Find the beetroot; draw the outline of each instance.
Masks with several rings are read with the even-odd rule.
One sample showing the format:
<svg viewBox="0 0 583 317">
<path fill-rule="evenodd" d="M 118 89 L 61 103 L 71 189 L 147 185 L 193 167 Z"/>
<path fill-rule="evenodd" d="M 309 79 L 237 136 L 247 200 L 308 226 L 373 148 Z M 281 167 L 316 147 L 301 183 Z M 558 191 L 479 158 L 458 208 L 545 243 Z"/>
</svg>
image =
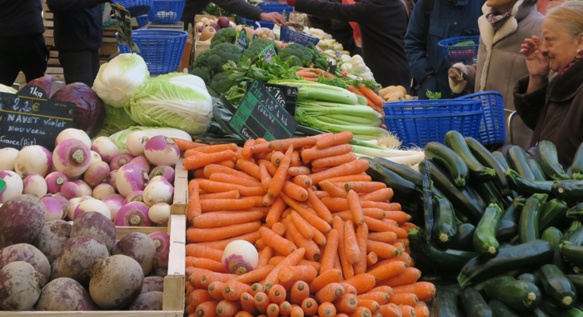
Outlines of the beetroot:
<svg viewBox="0 0 583 317">
<path fill-rule="evenodd" d="M 62 277 L 51 280 L 42 290 L 40 296 L 35 306 L 36 310 L 51 311 L 89 311 L 98 309 L 94 302 L 92 300 L 88 292 L 80 283 L 73 279 L 66 277 Z"/>
<path fill-rule="evenodd" d="M 140 264 L 132 258 L 124 255 L 118 254 L 109 257 L 96 262 L 93 266 L 91 272 L 91 277 L 89 285 L 89 293 L 96 304 L 102 309 L 111 310 L 124 308 L 131 304 L 137 297 L 140 293 L 142 287 L 144 276 Z"/>
<path fill-rule="evenodd" d="M 64 277 L 69 277 L 74 279 L 83 284 L 89 281 L 91 267 L 94 263 L 101 259 L 109 257 L 109 252 L 104 244 L 88 236 L 82 236 L 80 237 L 72 237 L 67 241 L 61 254 L 57 258 L 55 267 L 53 272 L 51 278 Z"/>
<path fill-rule="evenodd" d="M 121 238 L 113 247 L 112 254 L 124 254 L 136 260 L 141 266 L 145 276 L 149 274 L 152 270 L 155 262 L 156 248 L 154 241 L 146 234 L 139 232 L 132 232 Z"/>
<path fill-rule="evenodd" d="M 72 225 L 64 220 L 53 220 L 45 223 L 43 228 L 33 243 L 47 258 L 49 262 L 52 262 L 62 251 L 66 242 L 69 238 Z"/>
<path fill-rule="evenodd" d="M 0 269 L 0 310 L 17 311 L 26 310 L 30 310 L 37 301 L 41 292 L 40 275 L 31 264 L 23 261 L 16 261 L 8 264 Z"/>
<path fill-rule="evenodd" d="M 81 214 L 74 220 L 70 236 L 73 237 L 77 237 L 86 236 L 91 237 L 105 245 L 110 251 L 116 239 L 115 226 L 112 221 L 102 214 L 94 211 L 90 211 Z"/>
<path fill-rule="evenodd" d="M 9 245 L 17 243 L 32 243 L 39 234 L 44 226 L 46 209 L 44 205 L 38 197 L 31 195 L 19 195 L 9 199 L 0 206 L 0 249 Z"/>
<path fill-rule="evenodd" d="M 141 293 L 128 308 L 128 310 L 133 311 L 142 311 L 163 310 L 163 293 L 159 291 L 152 291 L 145 293 Z"/>
<path fill-rule="evenodd" d="M 32 265 L 36 271 L 41 274 L 40 279 L 41 287 L 45 285 L 48 281 L 50 276 L 50 263 L 46 256 L 41 251 L 31 244 L 19 243 L 4 248 L 0 250 L 0 267 L 2 267 L 9 263 L 19 261 L 24 261 Z"/>
<path fill-rule="evenodd" d="M 164 284 L 164 277 L 160 276 L 146 276 L 143 283 L 141 293 L 145 293 L 154 291 L 158 291 L 163 292 Z"/>
</svg>

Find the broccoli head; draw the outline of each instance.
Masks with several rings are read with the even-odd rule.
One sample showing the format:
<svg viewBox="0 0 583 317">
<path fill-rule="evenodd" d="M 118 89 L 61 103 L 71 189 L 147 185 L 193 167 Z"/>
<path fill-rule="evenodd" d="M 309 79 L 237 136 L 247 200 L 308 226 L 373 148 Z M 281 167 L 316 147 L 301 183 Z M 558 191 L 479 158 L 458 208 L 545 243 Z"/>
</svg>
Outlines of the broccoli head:
<svg viewBox="0 0 583 317">
<path fill-rule="evenodd" d="M 190 70 L 190 74 L 195 75 L 199 77 L 204 81 L 206 85 L 209 85 L 211 81 L 211 71 L 209 67 L 205 66 L 197 66 L 199 67 L 194 67 Z"/>
<path fill-rule="evenodd" d="M 230 78 L 229 74 L 226 72 L 222 72 L 217 74 L 212 78 L 212 79 L 209 86 L 215 93 L 222 94 L 226 93 L 229 89 L 232 86 L 233 82 Z"/>
<path fill-rule="evenodd" d="M 230 60 L 237 64 L 238 64 L 241 58 L 242 53 L 240 49 L 234 44 L 228 43 L 221 43 L 210 49 L 210 55 L 206 60 L 208 65 L 212 71 L 216 74 L 224 71 L 222 66 Z"/>
<path fill-rule="evenodd" d="M 261 39 L 255 39 L 243 53 L 241 59 L 242 60 L 249 60 L 253 61 L 263 50 L 271 44 L 273 44 L 273 45 L 277 53 L 277 46 L 273 40 Z"/>
<path fill-rule="evenodd" d="M 292 56 L 298 57 L 301 61 L 301 65 L 307 67 L 312 63 L 313 56 L 310 49 L 300 44 L 292 43 L 281 49 L 278 55 L 282 61 L 285 61 Z"/>
<path fill-rule="evenodd" d="M 195 68 L 195 67 L 208 66 L 207 60 L 210 55 L 212 54 L 210 50 L 204 50 L 198 54 L 195 61 L 193 62 L 192 67 Z"/>
<path fill-rule="evenodd" d="M 210 45 L 211 49 L 217 45 L 223 43 L 229 43 L 233 44 L 236 42 L 237 36 L 237 32 L 235 28 L 229 27 L 225 27 L 227 28 L 222 28 L 218 30 L 212 38 L 211 40 L 211 44 Z"/>
</svg>

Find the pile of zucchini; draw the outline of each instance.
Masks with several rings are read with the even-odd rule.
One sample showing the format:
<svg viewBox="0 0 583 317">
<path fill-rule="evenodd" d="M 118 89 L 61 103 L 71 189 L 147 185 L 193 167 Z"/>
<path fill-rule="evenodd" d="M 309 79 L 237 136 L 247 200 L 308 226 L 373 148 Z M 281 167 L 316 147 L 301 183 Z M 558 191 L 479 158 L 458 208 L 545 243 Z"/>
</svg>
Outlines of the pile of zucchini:
<svg viewBox="0 0 583 317">
<path fill-rule="evenodd" d="M 382 181 L 393 188 L 395 200 L 401 203 L 404 210 L 410 213 L 418 227 L 409 232 L 410 249 L 417 267 L 439 287 L 432 305 L 432 316 L 583 316 L 583 144 L 579 147 L 572 165 L 566 169 L 558 163 L 556 146 L 550 141 L 542 141 L 528 152 L 516 145 L 508 146 L 504 152 L 490 152 L 478 141 L 452 130 L 445 134 L 444 142 L 429 142 L 424 149 L 426 158 L 419 165 L 418 170 L 380 158 L 371 158 L 368 173 L 375 181 Z"/>
</svg>

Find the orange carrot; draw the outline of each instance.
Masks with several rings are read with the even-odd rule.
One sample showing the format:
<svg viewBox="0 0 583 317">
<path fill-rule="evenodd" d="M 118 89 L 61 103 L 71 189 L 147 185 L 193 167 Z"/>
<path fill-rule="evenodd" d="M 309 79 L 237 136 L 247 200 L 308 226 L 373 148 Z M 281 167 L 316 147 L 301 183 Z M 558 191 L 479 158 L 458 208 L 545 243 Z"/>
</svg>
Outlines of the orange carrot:
<svg viewBox="0 0 583 317">
<path fill-rule="evenodd" d="M 430 316 L 430 312 L 427 303 L 423 301 L 419 301 L 414 307 L 415 313 L 416 313 L 416 317 L 428 317 Z"/>
<path fill-rule="evenodd" d="M 378 312 L 379 313 L 384 317 L 402 317 L 402 313 L 400 307 L 392 303 L 388 303 L 388 304 L 381 305 L 381 306 Z"/>
<path fill-rule="evenodd" d="M 198 153 L 210 154 L 217 153 L 229 150 L 234 152 L 237 151 L 238 147 L 235 143 L 223 143 L 221 144 L 214 144 L 202 147 L 197 147 L 186 151 L 184 154 L 185 157 L 193 155 L 195 155 Z"/>
<path fill-rule="evenodd" d="M 208 178 L 213 181 L 228 183 L 240 185 L 245 186 L 257 186 L 261 185 L 260 181 L 253 179 L 243 178 L 232 174 L 226 173 L 216 172 L 211 174 Z"/>
<path fill-rule="evenodd" d="M 347 196 L 346 195 L 349 208 L 352 214 L 354 222 L 358 225 L 360 225 L 364 223 L 364 216 L 362 208 L 358 194 L 353 190 L 349 190 Z"/>
<path fill-rule="evenodd" d="M 293 151 L 293 147 L 291 144 L 286 151 L 284 156 L 274 175 L 273 176 L 271 181 L 268 187 L 267 193 L 272 197 L 278 196 L 282 189 L 284 185 L 287 175 L 287 170 L 291 163 L 291 156 Z"/>
<path fill-rule="evenodd" d="M 373 316 L 371 310 L 366 307 L 362 306 L 358 306 L 356 310 L 351 314 L 350 313 L 350 317 L 369 317 Z"/>
<path fill-rule="evenodd" d="M 361 196 L 361 200 L 367 200 L 381 202 L 386 202 L 393 198 L 394 194 L 393 189 L 389 187 L 385 187 L 387 188 L 382 188 L 369 193 L 367 193 Z"/>
<path fill-rule="evenodd" d="M 385 102 L 384 99 L 371 89 L 364 84 L 363 83 L 359 83 L 357 87 L 360 92 L 369 99 L 373 102 L 376 107 L 382 108 L 383 103 Z"/>
<path fill-rule="evenodd" d="M 369 217 L 365 216 L 364 219 L 368 226 L 370 231 L 374 231 L 378 232 L 389 231 L 394 232 L 397 236 L 397 238 L 407 238 L 408 234 L 406 230 L 399 227 L 395 224 L 391 224 L 390 221 L 383 221 L 379 220 Z M 387 220 L 389 219 L 384 219 Z"/>
<path fill-rule="evenodd" d="M 306 258 L 310 260 L 318 261 L 321 255 L 320 248 L 313 239 L 307 238 L 302 235 L 293 221 L 287 221 L 287 227 L 286 238 L 291 241 L 297 246 L 306 249 Z M 317 232 L 321 234 L 318 230 L 313 230 Z M 285 219 L 292 218 L 290 216 Z"/>
<path fill-rule="evenodd" d="M 369 166 L 369 162 L 363 159 L 356 159 L 356 160 L 333 167 L 327 169 L 310 175 L 312 182 L 317 184 L 321 181 L 328 178 L 348 175 L 355 174 L 359 174 L 366 171 Z"/>
<path fill-rule="evenodd" d="M 285 236 L 284 235 L 286 231 L 286 226 L 281 222 L 275 222 L 271 228 L 275 233 L 281 236 Z"/>
<path fill-rule="evenodd" d="M 221 262 L 205 258 L 200 257 L 196 257 L 186 256 L 185 258 L 186 262 L 186 266 L 191 266 L 197 268 L 202 268 L 217 272 L 225 272 L 224 266 Z"/>
<path fill-rule="evenodd" d="M 296 76 L 302 77 L 305 78 L 311 78 L 316 77 L 319 75 L 314 72 L 308 69 L 301 69 L 295 72 Z"/>
<path fill-rule="evenodd" d="M 251 313 L 244 310 L 241 310 L 237 312 L 234 316 L 235 317 L 251 317 L 255 316 Z"/>
<path fill-rule="evenodd" d="M 412 284 L 402 285 L 393 287 L 394 294 L 407 292 L 408 293 L 412 293 L 416 294 L 420 301 L 427 301 L 431 299 L 435 294 L 436 289 L 434 284 L 430 282 L 423 281 L 419 281 Z"/>
<path fill-rule="evenodd" d="M 311 316 L 315 315 L 316 314 L 318 309 L 318 305 L 317 301 L 313 298 L 311 297 L 307 297 L 302 301 L 301 305 L 302 309 L 306 315 Z"/>
<path fill-rule="evenodd" d="M 264 226 L 259 228 L 259 232 L 264 242 L 272 248 L 277 251 L 284 255 L 288 255 L 294 252 L 297 248 L 294 243 L 278 235 L 270 229 Z"/>
<path fill-rule="evenodd" d="M 203 153 L 195 155 L 187 156 L 183 159 L 183 165 L 185 169 L 189 170 L 193 170 L 198 168 L 203 167 L 208 164 L 220 162 L 226 160 L 233 158 L 235 153 L 231 150 L 227 150 L 214 153 Z"/>
<path fill-rule="evenodd" d="M 320 187 L 330 195 L 330 197 L 337 197 L 346 198 L 347 194 L 347 191 L 342 187 L 340 187 L 331 182 L 327 181 L 328 180 L 324 180 L 319 183 Z"/>
<path fill-rule="evenodd" d="M 344 248 L 346 255 L 347 259 L 350 264 L 354 264 L 358 262 L 361 258 L 361 254 L 359 246 L 356 237 L 356 233 L 352 222 L 353 221 L 349 220 L 344 222 L 344 229 L 343 234 Z"/>
<path fill-rule="evenodd" d="M 272 151 L 271 154 L 270 160 L 275 166 L 279 166 L 279 165 L 285 154 L 283 152 L 279 151 Z"/>
<path fill-rule="evenodd" d="M 220 262 L 222 261 L 222 257 L 223 251 L 212 248 L 202 246 L 198 244 L 188 243 L 186 245 L 186 256 L 199 257 L 205 258 Z"/>
<path fill-rule="evenodd" d="M 199 179 L 198 181 L 200 188 L 206 192 L 223 192 L 228 191 L 235 190 L 239 191 L 242 196 L 250 196 L 263 195 L 265 190 L 260 186 L 256 186 L 250 187 L 233 184 L 226 183 L 213 181 L 206 179 Z"/>
<path fill-rule="evenodd" d="M 266 317 L 279 317 L 279 305 L 278 303 L 270 302 L 266 309 Z"/>
<path fill-rule="evenodd" d="M 338 269 L 331 269 L 321 273 L 309 283 L 309 287 L 312 292 L 316 292 L 325 286 L 330 283 L 342 281 L 343 277 L 342 275 L 342 271 Z"/>
<path fill-rule="evenodd" d="M 355 287 L 357 294 L 361 294 L 366 292 L 370 290 L 375 286 L 376 282 L 376 281 L 375 277 L 371 274 L 365 273 L 361 273 L 349 278 L 345 279 L 345 283 L 353 285 Z"/>
<path fill-rule="evenodd" d="M 306 201 L 308 198 L 308 194 L 307 189 L 303 187 L 292 182 L 288 180 L 287 179 L 284 183 L 282 190 L 285 194 L 294 199 L 298 201 Z"/>
<path fill-rule="evenodd" d="M 358 300 L 363 299 L 370 299 L 374 300 L 380 304 L 381 305 L 388 303 L 391 296 L 388 293 L 380 291 L 374 291 L 371 289 L 370 291 L 357 295 Z"/>
<path fill-rule="evenodd" d="M 345 154 L 351 152 L 352 148 L 349 144 L 338 144 L 340 145 L 331 146 L 327 148 L 322 149 L 315 147 L 304 149 L 300 154 L 301 158 L 304 163 L 309 163 L 313 161 L 313 160 Z"/>
<path fill-rule="evenodd" d="M 290 176 L 305 175 L 309 175 L 310 173 L 310 169 L 306 166 L 290 166 L 290 168 L 288 168 L 288 175 Z"/>
<path fill-rule="evenodd" d="M 223 299 L 222 290 L 224 286 L 225 283 L 221 281 L 213 281 L 208 285 L 207 289 L 210 295 L 214 300 L 218 300 L 219 301 Z"/>
<path fill-rule="evenodd" d="M 208 290 L 202 289 L 193 289 L 189 294 L 189 302 L 196 307 L 197 305 L 201 303 L 212 299 Z"/>
<path fill-rule="evenodd" d="M 350 152 L 347 153 L 315 159 L 311 163 L 311 165 L 313 170 L 333 167 L 353 161 L 357 159 L 356 154 Z"/>
<path fill-rule="evenodd" d="M 421 276 L 421 271 L 414 267 L 406 267 L 402 273 L 391 278 L 386 279 L 384 284 L 394 287 L 397 286 L 411 284 L 417 282 Z"/>
<path fill-rule="evenodd" d="M 386 211 L 385 213 L 385 217 L 386 219 L 390 219 L 395 221 L 399 224 L 405 223 L 411 219 L 411 215 L 403 211 L 400 211 L 394 210 L 392 211 Z"/>
<path fill-rule="evenodd" d="M 246 223 L 230 225 L 219 227 L 219 226 L 212 228 L 200 228 L 188 227 L 186 233 L 186 237 L 188 242 L 196 242 L 215 241 L 225 239 L 244 234 L 253 232 L 259 230 L 261 224 L 260 220 Z"/>
<path fill-rule="evenodd" d="M 191 179 L 188 184 L 188 201 L 186 215 L 189 223 L 196 217 L 202 213 L 200 202 L 200 195 L 199 197 L 200 190 L 199 183 L 195 179 Z"/>
<path fill-rule="evenodd" d="M 326 240 L 327 240 L 323 253 L 321 257 L 321 264 L 320 273 L 324 272 L 333 268 L 335 259 L 337 256 L 338 246 L 339 242 L 338 239 L 339 237 L 337 229 L 333 229 L 329 232 L 328 232 Z"/>
<path fill-rule="evenodd" d="M 414 307 L 409 305 L 399 305 L 400 311 L 401 309 L 402 315 L 404 317 L 416 317 L 416 313 Z"/>
<path fill-rule="evenodd" d="M 200 199 L 238 199 L 241 197 L 239 192 L 236 190 L 231 190 L 231 191 L 202 194 L 199 195 Z"/>
<path fill-rule="evenodd" d="M 389 259 L 397 255 L 403 253 L 400 251 L 394 246 L 390 244 L 385 243 L 372 240 L 369 239 L 367 242 L 367 250 L 374 252 L 381 258 Z"/>
<path fill-rule="evenodd" d="M 392 303 L 399 305 L 404 305 L 415 306 L 419 301 L 419 300 L 416 294 L 412 293 L 396 293 L 391 296 L 389 300 Z"/>
<path fill-rule="evenodd" d="M 349 210 L 349 206 L 346 198 L 334 197 L 322 197 L 321 200 L 324 205 L 331 211 L 329 212 L 340 212 L 345 210 Z"/>
<path fill-rule="evenodd" d="M 259 180 L 261 179 L 260 174 L 259 167 L 260 166 L 253 161 L 248 159 L 238 159 L 235 164 L 235 166 L 237 169 L 242 171 L 250 175 Z"/>
<path fill-rule="evenodd" d="M 233 175 L 233 176 L 247 180 L 257 182 L 258 179 L 251 175 L 245 172 L 232 168 L 217 164 L 209 164 L 203 167 L 203 171 L 204 175 L 207 179 L 211 179 L 212 174 L 217 173 L 221 173 Z"/>
<path fill-rule="evenodd" d="M 324 76 L 326 78 L 335 78 L 336 76 L 323 69 L 319 68 L 314 68 L 312 71 L 319 75 Z"/>
<path fill-rule="evenodd" d="M 318 310 L 318 316 L 321 317 L 334 317 L 338 314 L 336 308 L 333 303 L 329 302 L 324 302 L 319 305 Z"/>
<path fill-rule="evenodd" d="M 259 169 L 261 180 L 261 184 L 264 190 L 267 191 L 270 181 L 271 183 L 272 178 L 267 169 L 266 164 L 265 162 L 261 162 L 259 165 Z"/>
<path fill-rule="evenodd" d="M 308 189 L 308 200 L 314 210 L 319 217 L 325 221 L 330 224 L 332 223 L 332 216 L 330 211 L 317 195 L 312 189 Z"/>
<path fill-rule="evenodd" d="M 287 205 L 296 211 L 307 221 L 311 224 L 317 229 L 323 233 L 326 233 L 331 230 L 330 224 L 325 221 L 317 216 L 314 211 L 311 210 L 306 206 L 292 199 L 288 196 L 284 194 L 280 194 L 282 198 Z"/>
<path fill-rule="evenodd" d="M 389 231 L 384 231 L 382 232 L 373 232 L 369 233 L 368 238 L 371 240 L 373 240 L 386 243 L 392 243 L 396 241 L 397 240 L 397 236 L 395 232 Z"/>
<path fill-rule="evenodd" d="M 258 267 L 253 270 L 247 272 L 243 274 L 237 276 L 232 279 L 243 283 L 251 284 L 255 282 L 258 282 L 264 279 L 269 273 L 273 268 L 273 266 L 268 264 Z"/>
<path fill-rule="evenodd" d="M 193 219 L 192 223 L 192 227 L 199 228 L 211 228 L 219 226 L 224 226 L 256 221 L 261 219 L 265 214 L 261 211 L 240 211 L 242 212 L 234 211 L 233 212 L 227 211 L 213 211 L 211 212 L 206 212 L 199 216 Z"/>
<path fill-rule="evenodd" d="M 310 289 L 308 283 L 304 281 L 300 280 L 299 280 L 295 282 L 294 283 L 290 289 L 290 296 L 289 296 L 291 303 L 299 305 L 305 298 L 309 297 L 310 293 Z"/>
<path fill-rule="evenodd" d="M 252 145 L 254 144 L 254 140 L 253 139 L 249 139 L 245 141 L 243 147 L 241 151 L 241 154 L 242 158 L 248 159 L 251 158 L 253 154 L 251 150 Z"/>
<path fill-rule="evenodd" d="M 263 292 L 264 290 L 263 284 L 259 283 L 260 282 L 256 282 L 251 284 L 251 290 L 250 294 L 253 296 L 254 296 L 259 292 Z"/>
<path fill-rule="evenodd" d="M 267 294 L 271 302 L 274 303 L 279 304 L 284 301 L 287 297 L 287 292 L 283 285 L 279 284 L 275 284 L 270 287 L 270 288 Z M 280 272 L 281 274 L 281 269 Z"/>
<path fill-rule="evenodd" d="M 402 210 L 401 205 L 401 204 L 394 202 L 379 202 L 366 200 L 362 200 L 362 204 L 363 208 L 380 208 L 384 210 Z"/>
<path fill-rule="evenodd" d="M 278 275 L 278 277 L 281 282 L 285 282 L 303 280 L 307 282 L 311 282 L 318 274 L 318 272 L 313 266 L 305 265 L 299 265 L 295 266 L 288 266 L 281 269 Z"/>
<path fill-rule="evenodd" d="M 366 259 L 367 255 L 368 228 L 365 222 L 363 224 L 357 227 L 356 232 L 356 237 L 357 243 L 360 253 L 360 259 L 354 264 L 353 269 L 355 274 L 365 273 L 367 269 L 367 263 Z"/>
<path fill-rule="evenodd" d="M 295 176 L 290 180 L 296 184 L 306 188 L 312 185 L 312 180 L 310 176 L 308 175 L 299 175 Z"/>
<path fill-rule="evenodd" d="M 284 267 L 292 265 L 297 265 L 304 256 L 305 254 L 305 248 L 298 248 L 292 252 L 287 255 L 284 260 L 277 264 L 275 267 L 265 279 L 264 288 L 269 292 L 270 287 L 275 284 L 279 282 L 278 275 L 280 270 Z M 261 227 L 264 228 L 266 227 Z"/>
<path fill-rule="evenodd" d="M 264 143 L 254 144 L 251 149 L 253 153 L 258 153 L 274 151 L 282 151 L 287 149 L 291 144 L 295 150 L 303 147 L 312 146 L 316 143 L 317 139 L 321 136 L 316 136 L 296 138 L 278 139 L 270 141 Z"/>
<path fill-rule="evenodd" d="M 255 305 L 258 311 L 262 313 L 266 313 L 267 309 L 267 307 L 270 303 L 267 293 L 260 291 L 261 292 L 257 292 L 254 296 L 255 301 Z"/>
<path fill-rule="evenodd" d="M 286 300 L 285 300 L 279 304 L 279 312 L 281 316 L 288 316 L 291 314 L 292 306 L 290 302 Z"/>
<path fill-rule="evenodd" d="M 328 148 L 332 146 L 342 144 L 346 144 L 350 142 L 353 138 L 353 133 L 349 131 L 345 131 L 337 133 L 328 133 L 322 134 L 315 144 L 317 148 L 322 149 Z"/>
<path fill-rule="evenodd" d="M 341 313 L 349 314 L 353 312 L 357 309 L 358 305 L 358 299 L 356 294 L 346 293 L 346 292 L 343 294 L 334 301 L 334 303 L 336 307 L 338 312 Z"/>
<path fill-rule="evenodd" d="M 365 173 L 362 173 L 358 174 L 354 174 L 342 176 L 328 178 L 328 180 L 334 183 L 342 182 L 359 181 L 371 181 L 372 178 L 367 174 Z"/>
<path fill-rule="evenodd" d="M 338 231 L 338 255 L 344 278 L 349 278 L 355 275 L 354 274 L 352 264 L 349 260 L 347 254 L 345 237 L 344 232 L 344 221 L 338 217 L 335 216 L 333 219 L 333 228 Z"/>
<path fill-rule="evenodd" d="M 214 211 L 242 210 L 245 210 L 255 206 L 257 201 L 252 197 L 245 197 L 238 199 L 209 199 L 201 200 L 200 202 L 203 213 Z M 217 223 L 218 226 L 221 223 Z"/>
<path fill-rule="evenodd" d="M 195 311 L 196 316 L 207 317 L 217 316 L 216 311 L 218 301 L 214 300 L 210 300 L 199 304 L 196 308 L 196 313 Z"/>
<path fill-rule="evenodd" d="M 224 283 L 221 293 L 225 299 L 232 301 L 239 300 L 242 294 L 246 292 L 250 292 L 250 285 L 246 283 L 241 282 L 234 279 L 230 279 Z"/>
<path fill-rule="evenodd" d="M 253 316 L 257 313 L 257 308 L 255 304 L 254 296 L 249 293 L 246 292 L 241 295 L 240 301 L 242 310 L 249 313 Z"/>
<path fill-rule="evenodd" d="M 304 311 L 302 307 L 296 304 L 297 305 L 292 305 L 292 309 L 290 315 L 290 317 L 304 317 L 305 315 Z"/>
<path fill-rule="evenodd" d="M 344 294 L 344 289 L 341 284 L 340 284 L 336 282 L 332 282 L 323 287 L 319 290 L 315 292 L 315 297 L 318 302 L 318 303 L 331 302 L 337 299 L 340 295 Z"/>
<path fill-rule="evenodd" d="M 181 152 L 193 148 L 203 147 L 208 146 L 208 144 L 196 142 L 194 141 L 181 138 L 171 138 L 171 139 L 178 147 Z"/>
<path fill-rule="evenodd" d="M 375 315 L 380 308 L 380 304 L 376 301 L 372 299 L 359 299 L 359 306 L 368 308 L 373 316 Z"/>
<path fill-rule="evenodd" d="M 280 219 L 281 215 L 285 209 L 286 208 L 286 204 L 281 197 L 276 197 L 273 203 L 270 207 L 268 212 L 266 216 L 265 223 L 266 223 L 268 227 L 272 227 L 274 223 L 278 222 Z"/>
</svg>

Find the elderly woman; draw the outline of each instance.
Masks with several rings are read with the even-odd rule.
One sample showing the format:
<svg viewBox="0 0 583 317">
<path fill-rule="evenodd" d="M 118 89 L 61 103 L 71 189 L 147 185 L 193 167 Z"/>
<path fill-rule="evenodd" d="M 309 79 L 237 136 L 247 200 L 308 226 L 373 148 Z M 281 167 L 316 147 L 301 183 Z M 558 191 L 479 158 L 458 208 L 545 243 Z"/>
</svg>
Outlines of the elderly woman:
<svg viewBox="0 0 583 317">
<path fill-rule="evenodd" d="M 544 16 L 538 12 L 535 5 L 538 0 L 488 0 L 482 8 L 483 15 L 477 20 L 480 31 L 481 44 L 479 48 L 477 65 L 465 65 L 461 63 L 454 64 L 449 72 L 449 82 L 452 90 L 455 94 L 485 91 L 496 91 L 502 94 L 507 117 L 514 110 L 513 87 L 517 80 L 527 74 L 526 66 L 524 61 L 525 57 L 519 53 L 520 47 L 525 38 L 535 35 L 540 36 Z M 512 131 L 507 132 L 507 143 L 518 144 L 527 150 L 533 132 L 519 118 L 515 118 L 512 125 Z"/>
<path fill-rule="evenodd" d="M 577 1 L 568 1 L 550 10 L 545 17 L 542 27 L 542 39 L 536 36 L 525 39 L 520 51 L 526 58 L 526 64 L 529 75 L 519 80 L 514 90 L 514 99 L 516 110 L 527 126 L 534 130 L 530 145 L 535 146 L 540 140 L 549 140 L 557 146 L 559 162 L 566 168 L 572 163 L 575 152 L 583 141 L 583 130 L 580 126 L 583 122 L 583 2 Z"/>
</svg>

